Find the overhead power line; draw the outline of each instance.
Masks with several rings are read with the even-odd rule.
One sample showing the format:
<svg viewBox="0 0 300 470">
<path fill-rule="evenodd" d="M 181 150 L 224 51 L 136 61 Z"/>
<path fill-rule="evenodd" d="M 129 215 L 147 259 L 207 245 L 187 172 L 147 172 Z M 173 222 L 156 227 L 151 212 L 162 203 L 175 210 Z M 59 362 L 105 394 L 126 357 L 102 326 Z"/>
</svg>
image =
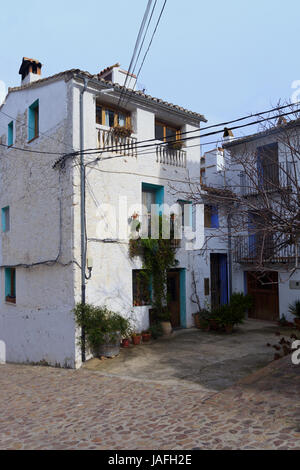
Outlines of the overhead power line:
<svg viewBox="0 0 300 470">
<path fill-rule="evenodd" d="M 153 0 L 148 0 L 148 1 L 144 15 L 141 24 L 138 34 L 133 52 L 127 74 L 125 80 L 124 84 L 124 88 L 123 88 L 119 98 L 118 106 L 120 106 L 123 96 L 126 91 L 126 87 L 129 75 L 131 74 L 132 67 L 135 60 L 138 48 L 140 44 L 143 33 L 147 19 L 149 15 L 150 10 L 152 3 Z"/>
<path fill-rule="evenodd" d="M 244 128 L 282 117 L 286 116 L 300 112 L 300 108 L 287 113 L 283 113 L 278 115 L 265 118 L 249 123 L 237 126 L 230 127 L 231 130 L 235 130 Z M 170 140 L 166 142 L 161 142 L 158 144 L 156 139 L 151 139 L 144 141 L 140 141 L 136 143 L 136 149 L 151 148 L 159 146 L 168 146 L 169 144 L 176 143 L 178 140 Z M 216 135 L 224 133 L 224 129 L 219 130 L 190 137 L 180 139 L 181 142 L 186 142 L 200 138 Z M 91 155 L 99 153 L 99 152 L 104 153 L 110 152 L 117 149 L 119 146 L 112 146 L 104 149 L 95 148 L 93 149 L 89 149 L 84 151 L 85 155 Z M 71 154 L 67 154 L 64 156 L 73 156 L 79 153 L 75 152 Z M 155 144 L 140 145 L 148 142 L 152 142 L 155 141 Z M 199 129 L 196 131 L 192 131 L 200 133 L 203 129 Z"/>
</svg>

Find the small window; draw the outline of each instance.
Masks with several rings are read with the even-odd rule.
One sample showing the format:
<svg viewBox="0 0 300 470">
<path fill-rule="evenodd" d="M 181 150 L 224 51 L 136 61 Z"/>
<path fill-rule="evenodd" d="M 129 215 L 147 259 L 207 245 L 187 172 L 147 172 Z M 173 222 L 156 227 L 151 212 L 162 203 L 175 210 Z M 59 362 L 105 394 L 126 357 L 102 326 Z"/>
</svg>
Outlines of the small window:
<svg viewBox="0 0 300 470">
<path fill-rule="evenodd" d="M 4 207 L 6 208 L 2 208 L 2 231 L 5 232 L 9 232 L 10 230 L 10 211 L 9 207 Z"/>
<path fill-rule="evenodd" d="M 14 125 L 13 121 L 8 124 L 8 137 L 7 144 L 9 147 L 13 145 L 14 141 Z"/>
<path fill-rule="evenodd" d="M 219 228 L 219 221 L 218 206 L 206 205 L 204 207 L 204 227 L 207 228 L 211 228 L 215 229 Z"/>
<path fill-rule="evenodd" d="M 160 141 L 167 142 L 172 142 L 175 140 L 180 140 L 181 136 L 181 132 L 179 128 L 176 128 L 156 121 L 155 124 L 155 139 Z"/>
<path fill-rule="evenodd" d="M 149 280 L 147 276 L 145 276 L 144 272 L 140 270 L 133 270 L 133 276 L 132 280 L 133 290 L 133 306 L 142 306 L 151 305 L 151 288 L 149 284 Z"/>
<path fill-rule="evenodd" d="M 129 113 L 111 108 L 105 107 L 100 104 L 96 104 L 96 124 L 103 125 L 112 128 L 118 126 L 122 127 L 126 127 L 127 129 L 131 129 L 131 118 Z"/>
<path fill-rule="evenodd" d="M 210 292 L 210 280 L 209 278 L 205 278 L 204 281 L 204 294 L 205 296 L 209 296 Z"/>
<path fill-rule="evenodd" d="M 29 142 L 35 139 L 39 136 L 39 100 L 37 100 L 29 107 L 28 114 L 28 140 Z"/>
<path fill-rule="evenodd" d="M 5 301 L 11 303 L 16 303 L 16 272 L 15 268 L 5 268 Z"/>
<path fill-rule="evenodd" d="M 96 123 L 100 125 L 102 125 L 102 106 L 96 105 Z"/>
</svg>

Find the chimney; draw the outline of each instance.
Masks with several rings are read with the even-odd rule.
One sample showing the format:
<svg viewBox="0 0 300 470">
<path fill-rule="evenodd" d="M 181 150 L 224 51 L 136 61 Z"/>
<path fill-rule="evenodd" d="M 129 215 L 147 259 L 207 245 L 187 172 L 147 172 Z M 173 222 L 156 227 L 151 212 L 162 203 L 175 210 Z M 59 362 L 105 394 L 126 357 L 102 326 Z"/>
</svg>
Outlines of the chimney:
<svg viewBox="0 0 300 470">
<path fill-rule="evenodd" d="M 224 132 L 223 136 L 224 142 L 230 142 L 234 139 L 234 135 L 231 129 L 230 129 L 226 127 L 224 128 Z"/>
<path fill-rule="evenodd" d="M 121 68 L 119 63 L 116 63 L 115 65 L 108 67 L 100 72 L 97 77 L 113 83 L 114 84 L 118 84 L 122 86 L 126 84 L 126 88 L 134 89 L 135 91 L 136 87 L 136 75 L 129 73 Z"/>
<path fill-rule="evenodd" d="M 42 64 L 37 60 L 24 57 L 19 72 L 22 78 L 21 83 L 21 85 L 24 85 L 29 84 L 38 80 L 41 78 L 41 72 Z"/>
</svg>

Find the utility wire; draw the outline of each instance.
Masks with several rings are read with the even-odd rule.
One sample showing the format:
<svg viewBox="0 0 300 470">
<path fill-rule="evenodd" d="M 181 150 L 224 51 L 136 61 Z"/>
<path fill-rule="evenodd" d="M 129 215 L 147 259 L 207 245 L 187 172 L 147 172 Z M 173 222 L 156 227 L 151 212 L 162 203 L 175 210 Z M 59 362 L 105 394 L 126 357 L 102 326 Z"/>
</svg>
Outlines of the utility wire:
<svg viewBox="0 0 300 470">
<path fill-rule="evenodd" d="M 300 101 L 296 103 L 282 106 L 258 113 L 253 114 L 236 119 L 231 121 L 223 122 L 208 126 L 193 130 L 192 131 L 182 132 L 181 136 L 193 134 L 207 130 L 217 127 L 230 125 L 230 124 L 238 122 L 249 119 L 253 117 L 256 117 L 271 113 L 272 112 L 287 108 L 291 108 L 291 106 L 300 105 Z M 292 111 L 289 113 L 269 117 L 252 123 L 248 123 L 247 126 L 253 125 L 257 123 L 267 121 L 271 119 L 275 119 L 286 115 L 293 114 L 300 111 L 300 109 Z M 141 144 L 151 142 L 157 142 L 157 138 L 147 139 L 148 140 L 139 141 L 135 144 Z M 89 152 L 100 150 L 97 148 L 91 148 L 84 151 Z M 111 146 L 106 148 L 105 150 L 115 149 L 115 146 Z M 238 129 L 238 127 L 230 128 L 231 130 Z M 200 135 L 197 137 L 204 137 L 207 135 Z M 223 133 L 225 129 L 221 129 L 223 130 L 218 133 Z M 168 143 L 172 143 L 169 140 Z"/>
<path fill-rule="evenodd" d="M 67 144 L 66 143 L 44 133 L 39 130 L 39 134 L 54 141 L 64 145 L 64 146 L 68 147 L 73 148 L 71 145 Z M 0 108 L 0 113 L 4 114 L 7 117 L 19 123 L 23 126 L 27 126 L 27 124 L 25 122 L 18 119 L 6 113 L 2 110 Z M 28 124 L 28 129 L 29 127 L 32 131 L 33 130 L 35 129 Z M 62 153 L 64 152 L 60 152 L 60 156 Z M 41 153 L 40 151 L 39 153 Z M 49 153 L 48 151 L 47 153 Z"/>
<path fill-rule="evenodd" d="M 124 85 L 124 87 L 121 92 L 119 99 L 118 106 L 120 106 L 120 104 L 123 98 L 123 96 L 126 91 L 126 87 L 129 75 L 130 75 L 134 61 L 136 57 L 137 52 L 141 39 L 150 10 L 152 3 L 153 0 L 148 0 L 147 6 L 144 14 L 140 28 L 138 34 L 133 53 L 131 59 Z"/>
<path fill-rule="evenodd" d="M 147 49 L 145 53 L 141 64 L 135 80 L 135 84 L 137 83 L 138 77 L 139 77 L 143 66 L 145 62 L 147 56 L 150 50 L 151 46 L 153 42 L 154 37 L 156 33 L 164 11 L 167 1 L 168 0 L 165 0 L 158 19 L 151 38 Z M 126 105 L 126 107 L 130 98 L 130 96 L 127 100 Z M 151 14 L 151 16 L 150 21 L 152 17 L 152 15 Z M 154 9 L 152 13 L 153 15 Z"/>
<path fill-rule="evenodd" d="M 147 141 L 141 141 L 136 143 L 134 147 L 137 150 L 145 148 L 155 148 L 158 146 L 167 146 L 174 143 L 179 142 L 176 140 L 170 140 L 166 142 L 162 142 L 158 144 L 156 139 L 150 139 Z M 287 113 L 283 113 L 272 117 L 265 118 L 249 123 L 237 126 L 234 126 L 229 129 L 234 130 L 240 129 L 262 123 L 268 121 L 300 112 L 300 108 Z M 186 142 L 197 139 L 210 136 L 224 133 L 224 129 L 215 131 L 190 137 L 180 139 L 181 142 Z M 95 148 L 95 149 L 86 150 L 83 152 L 87 155 L 93 155 L 99 153 L 100 149 Z M 105 153 L 110 152 L 114 150 L 118 150 L 118 146 L 112 146 L 105 149 L 101 149 L 101 153 Z M 152 141 L 156 141 L 156 144 L 138 145 L 146 142 L 150 142 Z M 65 157 L 74 156 L 79 153 L 75 152 L 71 154 L 66 154 Z M 201 132 L 202 130 L 200 129 L 196 132 Z M 239 138 L 246 138 L 247 136 Z"/>
</svg>

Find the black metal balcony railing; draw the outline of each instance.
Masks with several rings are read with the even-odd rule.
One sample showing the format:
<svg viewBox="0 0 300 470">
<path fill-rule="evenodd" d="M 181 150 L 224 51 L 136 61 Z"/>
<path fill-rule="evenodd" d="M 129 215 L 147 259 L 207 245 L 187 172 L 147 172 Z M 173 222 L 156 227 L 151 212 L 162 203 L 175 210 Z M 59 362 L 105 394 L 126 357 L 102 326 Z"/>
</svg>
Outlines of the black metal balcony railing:
<svg viewBox="0 0 300 470">
<path fill-rule="evenodd" d="M 262 191 L 276 191 L 279 189 L 288 188 L 292 187 L 293 173 L 293 168 L 292 163 L 288 162 L 277 164 L 272 164 L 254 171 L 252 175 L 248 175 L 243 172 L 240 173 L 240 181 L 241 195 L 246 196 L 255 195 Z"/>
<path fill-rule="evenodd" d="M 235 237 L 233 245 L 233 258 L 234 262 L 242 264 L 280 264 L 285 263 L 283 264 L 291 263 L 300 258 L 300 242 L 296 243 L 290 242 L 288 237 L 282 235 L 278 236 L 272 235 L 268 235 L 265 237 L 257 235 L 248 235 L 244 236 L 239 236 Z"/>
<path fill-rule="evenodd" d="M 97 129 L 97 133 L 98 147 L 100 149 L 108 149 L 112 153 L 128 156 L 137 157 L 137 138 L 130 136 L 125 136 L 117 135 L 113 130 Z"/>
</svg>

